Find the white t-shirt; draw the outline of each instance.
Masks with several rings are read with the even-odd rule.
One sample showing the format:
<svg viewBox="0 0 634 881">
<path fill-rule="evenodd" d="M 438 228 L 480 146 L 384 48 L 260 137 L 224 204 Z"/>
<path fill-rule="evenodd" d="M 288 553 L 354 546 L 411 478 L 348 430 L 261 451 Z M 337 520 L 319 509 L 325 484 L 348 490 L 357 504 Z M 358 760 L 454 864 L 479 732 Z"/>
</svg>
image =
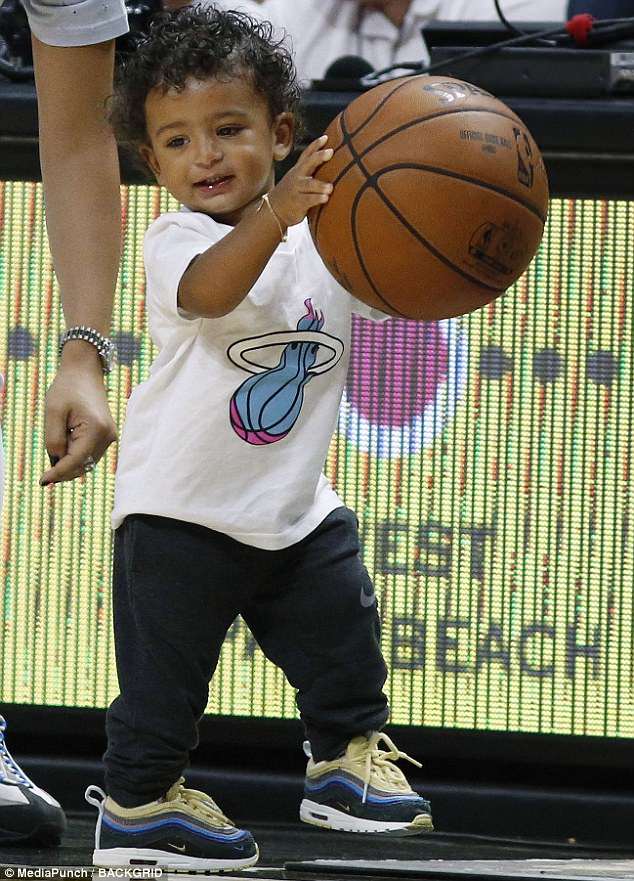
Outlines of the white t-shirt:
<svg viewBox="0 0 634 881">
<path fill-rule="evenodd" d="M 397 28 L 381 11 L 367 9 L 361 15 L 356 0 L 265 0 L 261 3 L 250 0 L 208 0 L 225 9 L 240 9 L 262 19 L 266 19 L 289 33 L 299 77 L 303 81 L 321 78 L 332 62 L 346 55 L 362 56 L 377 70 L 400 61 L 428 62 L 429 56 L 421 34 L 422 25 L 434 20 L 455 21 L 498 21 L 493 0 L 413 0 L 401 28 Z M 501 8 L 510 21 L 564 21 L 568 0 L 502 0 Z"/>
<path fill-rule="evenodd" d="M 248 545 L 274 551 L 296 543 L 316 528 L 332 510 L 343 504 L 322 472 L 335 425 L 348 368 L 352 311 L 380 321 L 388 317 L 353 299 L 329 274 L 314 247 L 306 221 L 289 229 L 288 242 L 279 245 L 247 297 L 229 314 L 215 320 L 186 315 L 177 306 L 177 286 L 190 261 L 232 230 L 206 215 L 185 209 L 158 217 L 146 233 L 144 250 L 147 279 L 147 312 L 150 333 L 159 350 L 147 380 L 132 391 L 120 444 L 112 527 L 117 528 L 128 514 L 143 513 L 164 516 L 209 527 Z"/>
<path fill-rule="evenodd" d="M 49 45 L 65 47 L 97 44 L 117 37 L 128 32 L 128 23 L 125 5 L 125 0 L 21 0 L 27 14 L 31 30 L 40 41 Z"/>
</svg>

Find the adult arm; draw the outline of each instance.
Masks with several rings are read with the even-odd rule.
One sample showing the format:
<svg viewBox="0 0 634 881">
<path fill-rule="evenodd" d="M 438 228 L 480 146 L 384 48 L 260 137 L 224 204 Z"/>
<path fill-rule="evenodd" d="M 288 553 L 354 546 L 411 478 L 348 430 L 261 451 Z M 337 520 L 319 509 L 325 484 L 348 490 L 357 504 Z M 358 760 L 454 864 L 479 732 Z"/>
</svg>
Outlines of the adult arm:
<svg viewBox="0 0 634 881">
<path fill-rule="evenodd" d="M 105 335 L 109 333 L 120 254 L 120 206 L 119 173 L 116 144 L 105 119 L 104 104 L 112 89 L 114 41 L 87 46 L 62 47 L 46 45 L 33 36 L 34 61 L 38 99 L 40 155 L 46 207 L 48 233 L 56 274 L 59 281 L 66 326 L 85 324 Z M 71 341 L 64 347 L 59 370 L 47 394 L 45 415 L 46 447 L 52 463 L 59 462 L 42 476 L 42 484 L 72 479 L 84 473 L 84 463 L 90 455 L 96 462 L 116 438 L 115 426 L 108 406 L 100 362 L 95 347 L 83 341 Z"/>
</svg>

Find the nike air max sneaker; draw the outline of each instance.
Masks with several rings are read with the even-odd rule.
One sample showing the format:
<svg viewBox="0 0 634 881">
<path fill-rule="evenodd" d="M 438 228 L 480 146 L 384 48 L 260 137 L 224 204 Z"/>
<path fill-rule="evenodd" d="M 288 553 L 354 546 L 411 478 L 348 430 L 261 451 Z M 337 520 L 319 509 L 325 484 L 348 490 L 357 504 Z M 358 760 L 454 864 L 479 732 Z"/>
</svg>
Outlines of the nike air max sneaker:
<svg viewBox="0 0 634 881">
<path fill-rule="evenodd" d="M 191 873 L 242 869 L 254 865 L 258 859 L 258 848 L 249 832 L 236 828 L 207 794 L 184 788 L 182 777 L 161 799 L 135 808 L 123 808 L 96 786 L 90 786 L 86 791 L 86 800 L 100 811 L 96 827 L 93 863 L 96 867 L 155 866 L 168 871 Z"/>
<path fill-rule="evenodd" d="M 0 845 L 19 843 L 57 847 L 66 828 L 66 820 L 63 810 L 57 801 L 46 792 L 35 785 L 12 757 L 7 747 L 5 739 L 6 722 L 0 715 Z"/>
<path fill-rule="evenodd" d="M 369 737 L 359 736 L 352 739 L 343 755 L 333 760 L 316 762 L 310 757 L 309 745 L 303 745 L 309 757 L 305 782 L 304 798 L 300 807 L 300 820 L 327 829 L 369 834 L 411 835 L 433 831 L 429 802 L 413 791 L 403 773 L 394 763 L 397 759 L 404 759 L 421 768 L 419 763 L 399 750 L 385 734 L 374 732 Z M 379 749 L 379 743 L 388 749 Z"/>
</svg>

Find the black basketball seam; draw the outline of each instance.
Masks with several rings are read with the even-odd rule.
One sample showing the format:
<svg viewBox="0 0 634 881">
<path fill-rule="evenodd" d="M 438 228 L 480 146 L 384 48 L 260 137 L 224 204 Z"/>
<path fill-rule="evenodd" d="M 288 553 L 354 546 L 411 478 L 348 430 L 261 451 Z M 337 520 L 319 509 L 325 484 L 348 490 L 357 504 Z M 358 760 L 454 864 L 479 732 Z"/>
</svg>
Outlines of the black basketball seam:
<svg viewBox="0 0 634 881">
<path fill-rule="evenodd" d="M 513 194 L 506 190 L 484 181 L 434 166 L 412 163 L 396 163 L 391 166 L 384 167 L 372 177 L 378 177 L 389 171 L 401 168 L 407 168 L 420 170 L 441 175 L 471 183 L 482 188 L 487 189 L 507 197 L 512 201 L 522 206 L 535 216 L 544 224 L 544 220 L 541 215 L 530 203 L 526 203 L 518 198 Z"/>
<path fill-rule="evenodd" d="M 357 135 L 371 121 L 393 95 L 402 88 L 409 83 L 412 78 L 408 76 L 405 81 L 399 84 L 387 94 L 381 100 L 359 126 L 351 135 L 352 138 Z M 338 152 L 345 144 L 343 141 L 334 151 L 334 153 Z M 339 116 L 343 118 L 350 105 L 347 106 Z"/>
<path fill-rule="evenodd" d="M 464 108 L 455 108 L 430 114 L 423 117 L 418 117 L 389 132 L 387 135 L 383 135 L 377 142 L 373 142 L 364 152 L 373 148 L 376 144 L 381 142 L 392 135 L 420 122 L 449 116 L 459 112 L 488 112 L 516 121 L 516 117 L 486 108 L 479 107 L 466 109 Z M 377 114 L 373 111 L 363 124 L 353 132 L 348 133 L 350 138 L 354 138 L 371 119 Z M 335 149 L 335 153 L 342 147 L 347 145 L 347 141 L 344 141 Z M 343 117 L 350 105 L 341 112 L 340 116 Z M 385 104 L 385 100 L 374 109 L 377 110 Z M 394 90 L 387 98 L 392 96 L 396 90 Z"/>
<path fill-rule="evenodd" d="M 368 146 L 360 153 L 355 153 L 350 146 L 354 134 L 345 134 L 343 144 L 347 145 L 353 158 L 332 182 L 333 188 L 357 162 L 353 156 L 364 157 L 377 146 L 389 140 L 392 136 L 421 123 L 445 117 L 464 110 L 457 109 L 448 112 L 435 114 L 430 116 L 420 117 L 410 121 L 384 135 Z M 538 217 L 544 225 L 547 219 L 534 207 L 517 196 L 509 194 L 505 191 L 500 191 L 528 209 Z M 466 112 L 482 113 L 487 112 L 515 122 L 515 117 L 495 111 L 491 111 L 484 108 L 473 108 Z M 463 177 L 465 181 L 482 184 L 494 190 L 493 185 L 488 185 L 479 178 L 471 178 Z M 340 115 L 341 125 L 343 131 L 344 116 Z M 448 176 L 452 174 L 447 171 Z"/>
<path fill-rule="evenodd" d="M 355 153 L 351 143 L 348 147 L 356 158 L 356 164 L 366 176 L 366 183 L 357 193 L 354 200 L 351 220 L 352 230 L 352 235 L 358 260 L 369 284 L 378 298 L 397 314 L 405 316 L 380 294 L 366 269 L 358 244 L 356 228 L 356 209 L 361 196 L 368 188 L 372 188 L 388 208 L 401 222 L 409 232 L 441 262 L 455 273 L 460 275 L 467 280 L 488 291 L 498 294 L 502 293 L 507 288 L 495 288 L 468 274 L 452 263 L 433 246 L 402 216 L 398 210 L 384 194 L 377 185 L 378 177 L 370 175 L 361 161 L 359 155 Z M 346 135 L 345 121 L 342 117 L 342 129 Z"/>
<path fill-rule="evenodd" d="M 498 295 L 504 292 L 506 288 L 496 288 L 485 283 L 461 269 L 449 260 L 419 233 L 400 213 L 396 207 L 392 205 L 379 188 L 374 185 L 369 178 L 367 182 L 357 194 L 359 198 L 355 198 L 354 206 L 356 211 L 356 205 L 363 193 L 370 189 L 376 192 L 388 208 L 421 245 L 426 248 L 432 255 L 452 271 L 487 291 L 493 292 Z M 353 225 L 353 238 L 359 262 L 369 283 L 378 297 L 393 310 L 406 318 L 410 317 L 400 312 L 387 300 L 381 295 L 367 272 L 357 241 L 356 229 Z"/>
<path fill-rule="evenodd" d="M 350 105 L 341 112 L 336 119 L 339 123 L 340 132 L 342 136 L 342 142 L 333 150 L 333 158 L 336 153 L 345 146 L 349 146 L 348 140 L 358 134 L 377 114 L 380 110 L 394 94 L 410 82 L 412 78 L 408 76 L 402 83 L 400 83 L 385 96 L 374 108 L 354 132 L 348 135 L 345 125 L 345 115 Z M 327 205 L 322 205 L 319 209 L 315 223 L 315 227 L 314 232 L 316 237 L 323 208 Z M 343 171 L 341 176 L 346 173 L 354 162 L 353 162 Z M 342 177 L 338 177 L 333 183 L 333 186 Z"/>
<path fill-rule="evenodd" d="M 404 318 L 408 317 L 394 307 L 378 290 L 366 268 L 362 254 L 359 245 L 356 227 L 356 215 L 358 204 L 363 193 L 367 191 L 368 185 L 363 185 L 357 192 L 353 201 L 351 212 L 351 219 L 352 235 L 357 259 L 362 271 L 375 294 L 382 303 L 388 307 L 391 311 Z"/>
<path fill-rule="evenodd" d="M 488 113 L 507 119 L 512 122 L 524 123 L 515 114 L 509 114 L 483 107 L 467 108 L 458 107 L 411 120 L 377 139 L 365 148 L 360 155 L 361 159 L 377 146 L 383 143 L 402 131 L 424 122 L 442 118 L 461 112 Z M 342 147 L 347 146 L 354 157 L 354 152 L 350 147 L 351 140 L 367 125 L 394 94 L 410 82 L 414 77 L 407 77 L 404 81 L 389 92 L 376 106 L 370 114 L 354 132 L 348 132 L 345 126 L 345 116 L 350 104 L 335 118 L 339 125 L 342 141 L 334 150 L 333 157 Z M 314 223 L 314 235 L 317 240 L 320 220 L 327 203 L 319 206 Z M 350 162 L 331 183 L 335 186 L 356 163 L 354 158 Z M 546 217 L 536 212 L 544 225 L 546 221 Z M 525 203 L 518 199 L 518 203 L 529 207 Z M 480 179 L 473 179 L 474 183 Z"/>
</svg>

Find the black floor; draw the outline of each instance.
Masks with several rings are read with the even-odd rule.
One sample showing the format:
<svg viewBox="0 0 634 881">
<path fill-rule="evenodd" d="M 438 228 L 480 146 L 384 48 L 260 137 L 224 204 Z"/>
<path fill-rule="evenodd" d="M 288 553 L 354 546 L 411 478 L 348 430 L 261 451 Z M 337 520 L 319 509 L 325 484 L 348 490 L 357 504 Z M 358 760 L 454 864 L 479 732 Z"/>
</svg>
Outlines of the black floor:
<svg viewBox="0 0 634 881">
<path fill-rule="evenodd" d="M 282 870 L 285 864 L 316 860 L 397 860 L 407 862 L 426 860 L 495 860 L 499 861 L 549 859 L 565 860 L 576 859 L 622 860 L 634 857 L 634 838 L 631 851 L 583 848 L 572 845 L 568 846 L 515 841 L 504 841 L 438 833 L 401 839 L 371 838 L 312 829 L 297 822 L 293 824 L 249 824 L 259 844 L 261 857 L 258 867 Z M 56 849 L 29 849 L 17 846 L 0 848 L 0 864 L 39 866 L 88 866 L 91 862 L 95 821 L 91 815 L 84 813 L 70 813 L 68 831 L 61 846 Z M 312 878 L 331 879 L 341 877 L 325 872 Z M 269 877 L 287 877 L 273 871 Z M 477 874 L 471 877 L 485 877 Z M 292 876 L 299 878 L 301 873 Z"/>
</svg>

